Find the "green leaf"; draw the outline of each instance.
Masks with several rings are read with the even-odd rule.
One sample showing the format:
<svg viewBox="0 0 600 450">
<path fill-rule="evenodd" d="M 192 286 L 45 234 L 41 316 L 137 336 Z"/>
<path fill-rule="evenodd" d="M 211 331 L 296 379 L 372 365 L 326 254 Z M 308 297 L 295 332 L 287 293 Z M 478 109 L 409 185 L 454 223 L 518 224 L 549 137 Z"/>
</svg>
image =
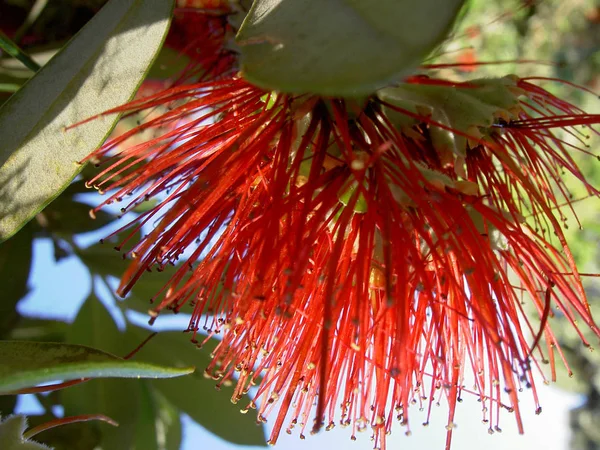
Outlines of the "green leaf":
<svg viewBox="0 0 600 450">
<path fill-rule="evenodd" d="M 0 241 L 11 236 L 62 191 L 82 168 L 78 163 L 103 141 L 116 123 L 117 115 L 106 116 L 68 130 L 69 126 L 128 101 L 142 81 L 165 37 L 173 4 L 173 0 L 111 0 L 61 51 L 0 109 L 0 134 L 3 140 L 0 155 Z"/>
<path fill-rule="evenodd" d="M 85 346 L 72 344 L 18 341 L 0 341 L 0 359 L 3 363 L 0 367 L 0 394 L 35 386 L 42 383 L 59 380 L 71 380 L 88 377 L 145 378 L 169 378 L 185 375 L 194 371 L 193 367 L 181 368 L 163 367 L 151 364 L 125 360 L 109 353 Z"/>
<path fill-rule="evenodd" d="M 398 86 L 380 90 L 376 95 L 382 100 L 393 105 L 428 116 L 433 120 L 450 128 L 469 135 L 480 132 L 486 132 L 498 117 L 517 119 L 513 112 L 519 103 L 515 80 L 510 77 L 499 78 L 479 79 L 470 80 L 466 86 L 462 87 L 433 86 L 405 83 Z M 437 152 L 447 150 L 458 156 L 466 157 L 467 138 L 432 125 L 429 130 Z M 386 115 L 400 128 L 412 125 L 413 119 L 389 108 L 385 108 Z"/>
<path fill-rule="evenodd" d="M 234 405 L 230 402 L 231 392 L 227 393 L 225 388 L 218 392 L 215 388 L 215 381 L 208 380 L 204 377 L 201 369 L 190 376 L 181 378 L 175 382 L 152 382 L 152 384 L 166 399 L 209 431 L 230 442 L 240 445 L 247 445 L 266 446 L 264 431 L 262 427 L 256 425 L 256 418 L 249 414 L 241 414 L 240 409 L 251 401 L 247 395 L 240 405 Z M 215 347 L 211 343 L 200 349 L 190 343 L 189 336 L 178 332 L 161 332 L 138 353 L 139 358 L 161 364 L 165 363 L 176 366 L 185 366 L 192 363 L 200 368 L 204 368 L 208 366 L 211 360 L 210 349 Z M 146 331 L 129 327 L 128 332 L 138 341 L 145 335 Z"/>
<path fill-rule="evenodd" d="M 310 93 L 331 96 L 358 96 L 371 94 L 377 89 L 410 75 L 429 53 L 444 39 L 465 0 L 379 0 L 375 1 L 355 0 L 307 0 L 301 1 L 255 0 L 236 38 L 241 50 L 241 66 L 245 79 L 268 90 L 296 93 Z"/>
<path fill-rule="evenodd" d="M 24 84 L 28 79 L 32 78 L 34 74 L 17 60 L 10 58 L 0 58 L 0 80 L 4 82 L 7 80 L 11 80 L 20 85 Z M 57 42 L 53 42 L 40 47 L 28 49 L 28 52 L 32 59 L 40 66 L 44 66 L 60 49 L 61 44 Z"/>
<path fill-rule="evenodd" d="M 0 30 L 0 48 L 10 55 L 18 60 L 29 69 L 34 72 L 37 72 L 41 67 L 27 54 L 21 49 Z"/>
<path fill-rule="evenodd" d="M 0 245 L 0 282 L 2 286 L 2 298 L 0 302 L 0 337 L 5 337 L 16 324 L 18 319 L 18 314 L 16 310 L 16 306 L 20 299 L 27 293 L 28 289 L 27 285 L 32 261 L 33 229 L 31 226 L 27 226 L 9 240 Z"/>
<path fill-rule="evenodd" d="M 19 415 L 15 416 L 10 416 L 0 422 L 0 447 L 4 450 L 48 450 L 49 448 L 42 444 L 22 438 L 27 426 L 27 421 L 25 416 Z"/>
</svg>

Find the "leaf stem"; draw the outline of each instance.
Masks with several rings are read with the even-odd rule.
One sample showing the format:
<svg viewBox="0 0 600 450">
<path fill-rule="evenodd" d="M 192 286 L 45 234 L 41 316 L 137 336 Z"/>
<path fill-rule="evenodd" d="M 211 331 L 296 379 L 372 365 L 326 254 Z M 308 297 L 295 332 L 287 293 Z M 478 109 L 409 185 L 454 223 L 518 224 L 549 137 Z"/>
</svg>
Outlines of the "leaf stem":
<svg viewBox="0 0 600 450">
<path fill-rule="evenodd" d="M 48 393 L 60 390 L 79 384 L 89 381 L 92 378 L 82 378 L 80 379 L 72 380 L 58 383 L 54 384 L 25 388 L 3 394 L 1 395 L 16 395 L 31 394 Z"/>
<path fill-rule="evenodd" d="M 38 434 L 49 429 L 68 424 L 96 420 L 102 421 L 114 426 L 119 426 L 118 423 L 109 417 L 101 414 L 88 414 L 57 419 L 50 421 L 30 429 L 23 434 L 23 439 L 29 439 Z"/>
</svg>

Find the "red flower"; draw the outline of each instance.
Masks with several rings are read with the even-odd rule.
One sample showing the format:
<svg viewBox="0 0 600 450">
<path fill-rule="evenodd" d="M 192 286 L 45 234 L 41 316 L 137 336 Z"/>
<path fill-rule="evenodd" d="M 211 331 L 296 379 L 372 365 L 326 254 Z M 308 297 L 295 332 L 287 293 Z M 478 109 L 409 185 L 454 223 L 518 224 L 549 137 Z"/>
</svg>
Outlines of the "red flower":
<svg viewBox="0 0 600 450">
<path fill-rule="evenodd" d="M 124 296 L 146 270 L 186 261 L 157 296 L 156 314 L 165 309 L 179 310 L 186 302 L 195 306 L 189 331 L 224 335 L 207 373 L 220 382 L 236 380 L 235 402 L 254 384 L 259 384 L 254 407 L 263 422 L 279 404 L 270 442 L 275 443 L 281 430 L 331 428 L 336 422 L 352 427 L 352 433 L 371 426 L 376 446 L 383 446 L 394 419 L 409 428 L 410 404 L 432 404 L 445 397 L 449 405 L 448 442 L 449 447 L 456 403 L 463 396 L 465 371 L 473 371 L 477 394 L 487 406 L 484 419 L 497 429 L 501 408 L 513 411 L 522 429 L 517 392 L 523 386 L 530 387 L 538 402 L 532 370 L 541 361 L 555 365 L 555 351 L 565 361 L 549 325 L 552 314 L 562 314 L 577 328 L 576 319 L 600 334 L 591 317 L 578 272 L 561 230 L 561 203 L 570 201 L 560 173 L 568 172 L 579 178 L 593 196 L 599 192 L 587 183 L 568 152 L 578 148 L 552 133 L 557 126 L 578 137 L 573 126 L 597 124 L 600 116 L 586 115 L 527 80 L 508 78 L 459 84 L 417 76 L 362 102 L 267 93 L 235 78 L 177 87 L 117 109 L 124 113 L 174 103 L 173 110 L 104 145 L 95 155 L 107 166 L 91 184 L 112 193 L 105 204 L 132 196 L 124 211 L 150 198 L 160 199 L 157 207 L 139 217 L 133 228 L 156 223 L 155 228 L 127 253 L 134 259 L 118 290 Z M 156 139 L 128 148 L 122 143 L 136 132 L 165 125 L 171 130 Z M 533 318 L 523 305 L 524 293 L 537 312 Z"/>
<path fill-rule="evenodd" d="M 190 58 L 190 62 L 179 78 L 178 82 L 194 79 L 213 79 L 231 73 L 237 60 L 237 56 L 233 50 L 227 48 L 229 40 L 233 40 L 234 32 L 229 18 L 233 12 L 228 1 L 206 2 L 197 2 L 179 1 L 175 11 L 165 45 L 176 50 Z"/>
</svg>

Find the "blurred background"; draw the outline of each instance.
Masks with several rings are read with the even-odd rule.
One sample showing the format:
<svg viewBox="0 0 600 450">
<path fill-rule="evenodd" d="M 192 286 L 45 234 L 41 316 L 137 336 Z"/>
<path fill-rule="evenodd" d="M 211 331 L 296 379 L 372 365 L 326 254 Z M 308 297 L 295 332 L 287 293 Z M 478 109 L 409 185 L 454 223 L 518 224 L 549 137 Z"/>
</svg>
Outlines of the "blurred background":
<svg viewBox="0 0 600 450">
<path fill-rule="evenodd" d="M 125 356 L 148 335 L 148 301 L 170 277 L 169 270 L 143 279 L 125 301 L 112 294 L 125 263 L 113 248 L 124 237 L 118 233 L 102 244 L 98 242 L 133 219 L 132 214 L 118 219 L 119 208 L 102 210 L 93 221 L 87 212 L 102 199 L 84 186 L 84 180 L 94 176 L 94 167 L 87 167 L 65 192 L 14 237 L 0 245 L 0 338 L 85 344 Z M 270 425 L 256 426 L 255 417 L 238 413 L 245 405 L 231 405 L 228 389 L 215 390 L 215 382 L 202 377 L 213 344 L 197 350 L 183 332 L 190 317 L 183 312 L 176 316 L 161 315 L 152 329 L 163 331 L 135 356 L 140 359 L 164 364 L 199 367 L 194 375 L 173 380 L 99 380 L 48 395 L 0 396 L 0 414 L 27 413 L 33 426 L 67 414 L 104 413 L 121 424 L 118 428 L 92 423 L 74 424 L 44 432 L 35 437 L 59 450 L 197 449 L 226 450 L 265 447 Z M 458 28 L 429 63 L 460 63 L 458 67 L 441 70 L 441 75 L 457 79 L 516 74 L 564 79 L 598 93 L 600 89 L 600 3 L 596 0 L 505 0 L 499 1 L 471 0 Z M 600 449 L 600 356 L 583 347 L 570 327 L 561 327 L 560 318 L 554 318 L 553 326 L 575 374 L 571 379 L 561 368 L 556 385 L 538 387 L 544 412 L 537 416 L 529 391 L 521 395 L 526 435 L 518 435 L 514 418 L 507 412 L 501 422 L 502 432 L 489 433 L 488 424 L 482 424 L 481 403 L 469 397 L 457 407 L 454 449 L 529 449 L 533 448 L 587 450 Z M 105 0 L 0 0 L 0 29 L 42 65 L 97 12 Z M 574 179 L 568 182 L 582 229 L 571 218 L 568 236 L 582 273 L 600 273 L 600 199 L 586 197 Z M 426 416 L 415 410 L 410 437 L 399 425 L 388 441 L 389 448 L 418 449 L 442 449 L 445 441 L 446 406 L 435 408 L 429 427 L 420 426 Z M 350 432 L 339 427 L 301 441 L 297 435 L 282 435 L 278 449 L 372 448 L 368 432 L 358 436 L 357 442 L 350 442 Z M 7 100 L 33 73 L 6 55 L 0 58 L 0 104 Z M 187 62 L 174 49 L 164 49 L 150 74 L 147 86 L 168 82 Z M 591 113 L 600 113 L 599 97 L 567 85 L 547 81 L 543 86 Z M 600 163 L 577 153 L 576 158 L 590 181 L 600 187 Z M 596 318 L 600 320 L 600 278 L 586 277 L 586 287 Z M 597 154 L 600 149 L 599 139 L 588 141 Z M 474 62 L 518 61 L 501 64 L 478 65 Z M 125 122 L 118 126 L 117 133 L 131 125 Z"/>
</svg>

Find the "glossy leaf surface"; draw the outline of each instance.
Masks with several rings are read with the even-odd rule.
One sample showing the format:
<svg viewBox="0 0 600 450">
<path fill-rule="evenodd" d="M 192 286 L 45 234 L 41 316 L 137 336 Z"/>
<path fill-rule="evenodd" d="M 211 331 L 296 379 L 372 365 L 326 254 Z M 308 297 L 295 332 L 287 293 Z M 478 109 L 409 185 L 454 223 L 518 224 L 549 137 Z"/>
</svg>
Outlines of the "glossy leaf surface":
<svg viewBox="0 0 600 450">
<path fill-rule="evenodd" d="M 10 237 L 63 190 L 81 169 L 80 161 L 101 144 L 116 123 L 117 115 L 106 116 L 71 129 L 67 127 L 126 102 L 132 97 L 153 61 L 165 37 L 173 2 L 169 0 L 111 0 L 59 53 L 0 108 L 0 133 L 3 141 L 0 153 L 0 241 Z"/>
</svg>

